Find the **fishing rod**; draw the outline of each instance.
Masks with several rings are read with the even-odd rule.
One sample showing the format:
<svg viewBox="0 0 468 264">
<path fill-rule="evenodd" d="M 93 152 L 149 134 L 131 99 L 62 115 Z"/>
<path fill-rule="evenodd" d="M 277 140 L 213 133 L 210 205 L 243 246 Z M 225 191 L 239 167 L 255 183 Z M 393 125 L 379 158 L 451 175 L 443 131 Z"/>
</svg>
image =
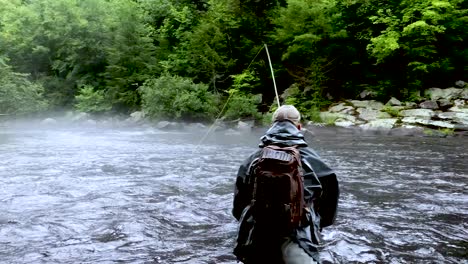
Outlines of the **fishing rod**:
<svg viewBox="0 0 468 264">
<path fill-rule="evenodd" d="M 278 94 L 275 80 L 274 73 L 267 45 L 265 43 L 264 46 L 262 46 L 249 64 L 246 70 L 248 70 L 254 61 L 263 49 L 265 48 L 267 55 L 270 68 L 273 80 L 274 88 L 278 105 L 278 107 L 281 107 Z M 222 109 L 213 123 L 210 127 L 207 132 L 201 139 L 197 145 L 195 149 L 196 150 L 208 136 L 211 132 L 216 124 L 218 120 L 221 116 L 229 101 L 234 93 L 230 93 Z"/>
<path fill-rule="evenodd" d="M 264 45 L 267 55 L 271 72 L 274 86 L 275 93 L 277 101 L 278 107 L 278 108 L 282 106 L 281 105 L 280 102 L 276 85 L 274 73 L 270 57 L 268 49 L 266 42 Z"/>
</svg>

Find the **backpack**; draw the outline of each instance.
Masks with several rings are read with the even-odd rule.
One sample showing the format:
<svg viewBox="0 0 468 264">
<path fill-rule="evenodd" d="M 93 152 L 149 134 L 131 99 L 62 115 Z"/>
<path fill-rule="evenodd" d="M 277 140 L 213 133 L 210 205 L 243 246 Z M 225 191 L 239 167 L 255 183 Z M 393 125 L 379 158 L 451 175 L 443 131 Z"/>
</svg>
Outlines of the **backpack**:
<svg viewBox="0 0 468 264">
<path fill-rule="evenodd" d="M 305 205 L 304 198 L 304 190 L 302 166 L 299 150 L 295 147 L 283 147 L 272 145 L 268 145 L 263 148 L 258 159 L 253 162 L 251 166 L 252 200 L 251 202 L 252 214 L 256 224 L 260 226 L 265 226 L 282 235 L 287 235 L 287 233 L 300 226 L 303 215 L 303 210 Z"/>
</svg>

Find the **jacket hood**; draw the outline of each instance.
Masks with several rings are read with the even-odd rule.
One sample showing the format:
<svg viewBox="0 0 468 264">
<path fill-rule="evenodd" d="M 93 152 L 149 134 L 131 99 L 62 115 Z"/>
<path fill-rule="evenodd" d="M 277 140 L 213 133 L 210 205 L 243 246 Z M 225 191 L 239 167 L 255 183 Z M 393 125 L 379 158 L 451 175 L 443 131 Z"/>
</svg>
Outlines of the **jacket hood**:
<svg viewBox="0 0 468 264">
<path fill-rule="evenodd" d="M 277 145 L 290 146 L 294 146 L 307 147 L 307 144 L 304 139 L 304 136 L 298 128 L 291 122 L 286 120 L 287 121 L 279 121 L 274 123 L 266 133 L 266 134 L 259 139 L 261 140 L 260 147 L 272 144 Z"/>
</svg>

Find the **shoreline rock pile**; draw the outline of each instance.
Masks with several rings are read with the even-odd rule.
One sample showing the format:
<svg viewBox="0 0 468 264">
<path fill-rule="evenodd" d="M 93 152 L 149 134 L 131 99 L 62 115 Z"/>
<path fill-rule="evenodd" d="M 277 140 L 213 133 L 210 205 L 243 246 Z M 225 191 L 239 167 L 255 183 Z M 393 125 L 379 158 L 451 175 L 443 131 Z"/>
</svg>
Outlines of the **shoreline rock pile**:
<svg viewBox="0 0 468 264">
<path fill-rule="evenodd" d="M 334 125 L 339 127 L 354 128 L 359 128 L 365 130 L 388 130 L 398 128 L 414 129 L 424 131 L 430 130 L 454 132 L 455 131 L 468 131 L 468 88 L 449 88 L 445 89 L 435 88 L 430 88 L 425 93 L 425 97 L 421 97 L 419 102 L 401 102 L 395 98 L 391 98 L 386 104 L 373 100 L 348 100 L 333 105 L 326 111 L 320 113 L 321 119 L 328 125 Z"/>
</svg>

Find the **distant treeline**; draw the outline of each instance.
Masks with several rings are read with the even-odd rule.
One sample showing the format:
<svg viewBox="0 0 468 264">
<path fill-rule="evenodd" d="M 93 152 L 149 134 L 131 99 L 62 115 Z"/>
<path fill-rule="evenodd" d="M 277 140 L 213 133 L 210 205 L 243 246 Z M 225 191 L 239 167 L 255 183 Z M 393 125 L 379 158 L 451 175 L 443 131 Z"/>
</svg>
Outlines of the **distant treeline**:
<svg viewBox="0 0 468 264">
<path fill-rule="evenodd" d="M 401 100 L 412 100 L 423 88 L 452 86 L 457 80 L 468 80 L 468 0 L 275 0 L 111 0 L 0 0 L 0 114 L 14 114 L 72 108 L 87 112 L 127 112 L 142 109 L 152 117 L 197 120 L 208 120 L 218 115 L 222 109 L 224 118 L 260 118 L 274 106 L 273 82 L 264 45 L 268 45 L 277 86 L 283 102 L 296 104 L 307 118 L 313 118 L 321 107 L 341 98 L 352 98 L 364 90 L 372 91 L 382 101 L 393 95 Z"/>
</svg>

